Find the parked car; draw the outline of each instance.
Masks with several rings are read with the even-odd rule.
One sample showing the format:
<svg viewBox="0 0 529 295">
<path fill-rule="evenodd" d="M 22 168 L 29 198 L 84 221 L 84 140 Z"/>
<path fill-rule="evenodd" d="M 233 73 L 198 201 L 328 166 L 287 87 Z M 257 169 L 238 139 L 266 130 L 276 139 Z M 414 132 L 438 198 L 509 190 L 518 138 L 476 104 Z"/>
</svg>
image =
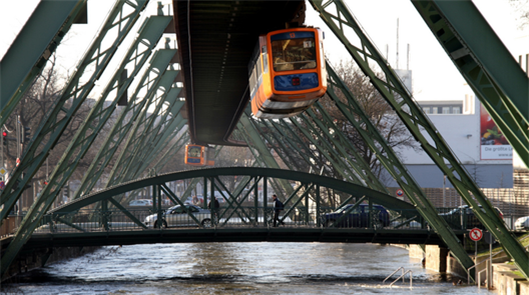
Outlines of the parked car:
<svg viewBox="0 0 529 295">
<path fill-rule="evenodd" d="M 148 199 L 140 199 L 136 200 L 133 200 L 129 202 L 129 206 L 152 206 L 153 204 L 152 200 Z"/>
<path fill-rule="evenodd" d="M 388 226 L 390 221 L 390 217 L 388 212 L 382 205 L 372 205 L 373 212 L 370 214 L 369 209 L 370 209 L 368 204 L 361 204 L 355 208 L 337 224 L 335 224 L 343 215 L 346 211 L 354 205 L 349 204 L 331 213 L 325 214 L 320 217 L 323 225 L 327 227 L 334 225 L 334 227 L 369 227 L 370 223 L 370 216 L 372 217 L 372 225 L 376 228 L 380 228 Z"/>
<path fill-rule="evenodd" d="M 517 219 L 514 225 L 515 230 L 529 230 L 529 216 L 525 216 Z"/>
<path fill-rule="evenodd" d="M 183 205 L 185 206 L 178 205 L 171 207 L 165 212 L 162 215 L 162 221 L 161 225 L 164 227 L 191 226 L 196 226 L 211 227 L 211 214 L 210 210 L 201 208 L 199 206 L 188 204 Z M 152 214 L 145 218 L 144 222 L 147 227 L 158 227 L 158 214 Z M 198 225 L 190 215 L 191 214 L 198 220 L 199 224 Z"/>
<path fill-rule="evenodd" d="M 470 229 L 474 228 L 485 229 L 484 225 L 483 225 L 475 215 L 472 209 L 467 205 L 463 205 L 465 206 L 460 206 L 452 210 L 447 213 L 438 214 L 446 220 L 450 227 L 457 229 Z M 503 220 L 503 214 L 498 207 L 494 207 L 494 208 Z M 485 209 L 481 208 L 482 211 L 485 212 Z"/>
</svg>

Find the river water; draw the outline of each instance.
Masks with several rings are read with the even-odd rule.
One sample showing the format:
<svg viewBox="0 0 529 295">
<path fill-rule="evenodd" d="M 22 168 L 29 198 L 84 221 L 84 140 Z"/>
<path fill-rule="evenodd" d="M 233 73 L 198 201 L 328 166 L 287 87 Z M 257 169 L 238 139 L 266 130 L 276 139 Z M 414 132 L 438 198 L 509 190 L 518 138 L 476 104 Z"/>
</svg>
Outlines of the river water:
<svg viewBox="0 0 529 295">
<path fill-rule="evenodd" d="M 192 243 L 186 244 L 171 244 L 137 245 L 118 247 L 106 247 L 82 257 L 48 265 L 39 270 L 31 271 L 19 278 L 19 283 L 3 284 L 0 294 L 64 294 L 87 295 L 98 294 L 113 295 L 133 294 L 138 295 L 169 294 L 359 294 L 495 294 L 475 286 L 453 285 L 454 277 L 444 277 L 422 268 L 420 260 L 409 258 L 407 250 L 396 247 L 373 244 L 317 243 Z M 385 277 L 401 266 L 413 272 L 413 288 L 409 288 L 409 278 L 405 283 L 399 282 L 390 288 L 388 282 L 382 283 Z"/>
</svg>

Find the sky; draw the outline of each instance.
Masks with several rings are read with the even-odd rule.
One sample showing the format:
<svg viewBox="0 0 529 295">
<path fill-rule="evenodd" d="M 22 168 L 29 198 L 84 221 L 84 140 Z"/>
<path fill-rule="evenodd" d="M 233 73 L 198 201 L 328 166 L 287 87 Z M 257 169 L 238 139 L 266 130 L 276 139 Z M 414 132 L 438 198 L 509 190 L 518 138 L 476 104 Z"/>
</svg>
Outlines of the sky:
<svg viewBox="0 0 529 295">
<path fill-rule="evenodd" d="M 347 5 L 382 54 L 388 53 L 388 60 L 393 68 L 410 69 L 413 74 L 413 95 L 416 100 L 462 100 L 465 93 L 470 93 L 470 89 L 442 48 L 409 0 L 345 0 Z M 77 63 L 93 38 L 114 2 L 107 0 L 88 0 L 89 25 L 74 25 L 57 50 L 57 55 L 61 61 L 63 70 L 68 73 Z M 517 30 L 513 8 L 508 4 L 508 0 L 473 0 L 475 4 L 504 43 L 513 52 L 517 52 L 515 38 L 525 33 Z M 4 54 L 39 1 L 35 0 L 0 0 L 0 59 Z M 325 47 L 327 55 L 333 64 L 350 58 L 341 44 L 313 10 L 310 4 L 307 4 L 306 23 L 313 26 L 320 27 L 326 32 Z M 156 12 L 156 1 L 151 0 L 146 11 L 152 15 Z M 396 65 L 397 29 L 397 18 L 399 25 L 399 63 Z M 410 59 L 406 59 L 408 44 Z M 119 50 L 116 56 L 120 56 Z M 162 3 L 171 2 L 166 0 Z"/>
</svg>

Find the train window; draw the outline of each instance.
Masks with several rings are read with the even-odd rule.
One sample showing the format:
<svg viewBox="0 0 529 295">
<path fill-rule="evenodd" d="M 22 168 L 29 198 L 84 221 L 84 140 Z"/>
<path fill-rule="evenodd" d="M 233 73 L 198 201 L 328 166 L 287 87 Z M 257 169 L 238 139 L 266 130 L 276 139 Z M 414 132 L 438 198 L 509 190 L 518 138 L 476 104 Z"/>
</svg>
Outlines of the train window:
<svg viewBox="0 0 529 295">
<path fill-rule="evenodd" d="M 262 49 L 263 62 L 264 68 L 264 73 L 267 73 L 268 71 L 268 56 L 266 46 L 263 46 Z"/>
<path fill-rule="evenodd" d="M 192 157 L 194 158 L 201 157 L 201 149 L 198 147 L 191 147 L 190 149 L 189 147 L 188 153 L 188 157 Z"/>
<path fill-rule="evenodd" d="M 274 71 L 284 71 L 304 69 L 315 69 L 317 64 L 316 59 L 316 50 L 314 38 L 296 38 L 298 39 L 275 40 L 271 42 Z"/>
</svg>

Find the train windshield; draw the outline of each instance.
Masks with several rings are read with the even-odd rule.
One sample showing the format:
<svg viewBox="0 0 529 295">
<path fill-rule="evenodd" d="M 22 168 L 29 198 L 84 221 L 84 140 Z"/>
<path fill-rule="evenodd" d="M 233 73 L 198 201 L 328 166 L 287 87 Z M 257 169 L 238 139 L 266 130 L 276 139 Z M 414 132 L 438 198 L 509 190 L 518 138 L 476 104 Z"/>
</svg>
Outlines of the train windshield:
<svg viewBox="0 0 529 295">
<path fill-rule="evenodd" d="M 188 150 L 188 157 L 191 157 L 196 158 L 201 157 L 201 148 L 199 147 L 190 147 Z"/>
<path fill-rule="evenodd" d="M 279 39 L 277 34 L 271 38 L 273 65 L 274 71 L 287 71 L 305 69 L 314 69 L 317 65 L 316 46 L 313 34 L 312 37 L 308 37 L 287 39 Z M 288 34 L 279 34 L 283 36 Z M 294 34 L 290 32 L 290 36 Z"/>
</svg>

